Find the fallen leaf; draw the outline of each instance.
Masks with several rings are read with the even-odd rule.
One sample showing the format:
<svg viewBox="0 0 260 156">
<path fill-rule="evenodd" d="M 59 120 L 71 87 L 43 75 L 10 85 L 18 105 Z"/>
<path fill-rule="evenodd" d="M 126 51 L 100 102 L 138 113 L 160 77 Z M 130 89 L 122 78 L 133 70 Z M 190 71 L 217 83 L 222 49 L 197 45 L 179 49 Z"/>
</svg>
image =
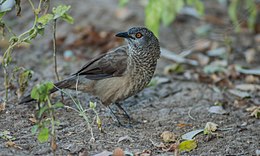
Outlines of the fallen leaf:
<svg viewBox="0 0 260 156">
<path fill-rule="evenodd" d="M 201 66 L 204 66 L 208 64 L 210 60 L 208 56 L 204 55 L 199 53 L 200 54 L 196 54 L 194 57 L 194 59 L 198 61 Z"/>
<path fill-rule="evenodd" d="M 210 50 L 207 52 L 207 54 L 208 56 L 215 57 L 225 58 L 227 54 L 227 52 L 226 48 L 222 47 L 219 48 Z"/>
<path fill-rule="evenodd" d="M 252 84 L 238 84 L 240 85 L 236 85 L 235 88 L 243 91 L 252 91 L 250 92 L 259 91 L 260 89 L 260 85 Z"/>
<path fill-rule="evenodd" d="M 153 153 L 149 150 L 143 150 L 145 151 L 135 153 L 134 155 L 137 156 L 151 156 L 151 153 Z"/>
<path fill-rule="evenodd" d="M 256 53 L 255 49 L 251 48 L 251 49 L 246 50 L 245 54 L 246 62 L 249 63 L 249 64 L 254 62 L 256 57 Z"/>
<path fill-rule="evenodd" d="M 168 75 L 172 73 L 174 73 L 179 74 L 184 72 L 184 68 L 183 65 L 179 64 L 171 64 L 173 65 L 169 65 L 164 68 L 164 74 Z"/>
<path fill-rule="evenodd" d="M 242 91 L 234 89 L 229 89 L 228 92 L 232 94 L 241 98 L 248 98 L 252 96 L 248 93 L 243 91 Z"/>
<path fill-rule="evenodd" d="M 161 135 L 162 140 L 166 143 L 173 142 L 175 142 L 177 138 L 177 136 L 173 133 L 169 131 L 164 131 Z"/>
<path fill-rule="evenodd" d="M 23 149 L 23 148 L 17 145 L 12 141 L 8 141 L 5 143 L 6 147 L 13 147 L 19 149 Z"/>
<path fill-rule="evenodd" d="M 207 122 L 205 127 L 204 130 L 204 134 L 211 134 L 211 133 L 216 131 L 218 126 L 218 125 L 212 122 Z"/>
<path fill-rule="evenodd" d="M 115 150 L 113 151 L 113 155 L 111 156 L 125 156 L 125 154 L 123 150 L 120 148 L 119 147 L 115 148 Z"/>
<path fill-rule="evenodd" d="M 211 113 L 219 114 L 224 115 L 222 114 L 227 114 L 227 112 L 228 111 L 224 110 L 223 106 L 211 106 L 208 111 Z"/>
<path fill-rule="evenodd" d="M 188 151 L 188 152 L 196 148 L 197 146 L 197 144 L 195 140 L 188 140 L 181 142 L 178 147 L 180 151 Z"/>
<path fill-rule="evenodd" d="M 176 150 L 177 148 L 178 150 L 178 146 L 175 142 L 174 144 L 170 144 L 170 145 L 164 148 L 162 148 L 163 151 L 168 152 L 172 152 Z"/>
<path fill-rule="evenodd" d="M 251 114 L 251 116 L 254 116 L 256 118 L 260 118 L 260 107 L 257 108 L 259 109 L 255 109 Z"/>
<path fill-rule="evenodd" d="M 33 122 L 31 123 L 36 123 L 37 121 L 37 119 L 36 119 L 34 114 L 33 113 L 29 119 L 29 121 Z"/>
<path fill-rule="evenodd" d="M 188 126 L 192 126 L 192 124 L 180 123 L 178 123 L 177 126 L 181 128 L 187 127 Z"/>
<path fill-rule="evenodd" d="M 260 81 L 259 77 L 258 77 L 251 75 L 246 75 L 245 80 L 246 83 L 259 83 Z"/>
<path fill-rule="evenodd" d="M 202 39 L 197 41 L 196 41 L 193 47 L 193 51 L 204 52 L 210 49 L 211 45 L 211 41 L 209 40 L 205 40 L 207 39 L 203 40 Z"/>
<path fill-rule="evenodd" d="M 87 149 L 83 148 L 79 151 L 79 152 L 78 156 L 88 156 L 88 154 Z"/>
<path fill-rule="evenodd" d="M 247 104 L 248 103 L 244 100 L 242 99 L 238 99 L 234 101 L 234 106 L 238 108 L 245 107 Z"/>
<path fill-rule="evenodd" d="M 182 139 L 187 140 L 193 140 L 194 137 L 198 134 L 204 131 L 204 129 L 198 129 L 200 130 L 195 130 L 184 134 L 183 136 L 182 134 Z"/>
<path fill-rule="evenodd" d="M 243 69 L 242 67 L 236 66 L 236 70 L 241 73 L 244 74 L 254 75 L 258 75 L 259 77 L 260 73 L 260 69 Z"/>
<path fill-rule="evenodd" d="M 260 118 L 260 106 L 253 106 L 246 109 L 248 112 L 251 112 L 250 116 L 254 116 L 256 118 Z"/>
<path fill-rule="evenodd" d="M 118 140 L 118 143 L 122 141 L 128 141 L 133 142 L 134 140 L 130 137 L 127 135 L 122 137 L 121 136 Z"/>
<path fill-rule="evenodd" d="M 6 106 L 6 103 L 4 102 L 2 103 L 0 103 L 0 112 L 5 110 Z"/>
</svg>

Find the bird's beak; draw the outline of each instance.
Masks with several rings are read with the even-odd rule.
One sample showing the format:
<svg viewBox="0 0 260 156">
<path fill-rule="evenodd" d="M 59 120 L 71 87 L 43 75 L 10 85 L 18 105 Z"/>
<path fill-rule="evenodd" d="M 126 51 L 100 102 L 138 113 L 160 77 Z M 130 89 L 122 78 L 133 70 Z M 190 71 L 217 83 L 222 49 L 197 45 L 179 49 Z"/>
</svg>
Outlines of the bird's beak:
<svg viewBox="0 0 260 156">
<path fill-rule="evenodd" d="M 120 37 L 128 39 L 130 38 L 133 39 L 133 37 L 127 34 L 129 33 L 126 32 L 121 32 L 119 33 L 114 36 L 119 37 Z"/>
</svg>

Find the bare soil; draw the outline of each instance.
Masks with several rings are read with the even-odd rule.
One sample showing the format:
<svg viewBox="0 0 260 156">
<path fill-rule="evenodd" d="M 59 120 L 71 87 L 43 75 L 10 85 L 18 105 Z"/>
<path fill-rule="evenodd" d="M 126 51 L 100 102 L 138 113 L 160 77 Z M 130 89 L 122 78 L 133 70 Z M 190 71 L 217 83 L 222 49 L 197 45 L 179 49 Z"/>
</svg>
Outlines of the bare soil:
<svg viewBox="0 0 260 156">
<path fill-rule="evenodd" d="M 99 103 L 96 108 L 103 123 L 103 132 L 99 131 L 96 124 L 92 124 L 95 142 L 90 142 L 91 136 L 84 120 L 77 112 L 69 109 L 57 109 L 56 118 L 60 121 L 60 125 L 57 129 L 57 155 L 78 155 L 84 148 L 90 156 L 106 151 L 113 151 L 117 146 L 134 154 L 145 150 L 151 151 L 151 155 L 174 155 L 173 152 L 162 150 L 154 145 L 162 143 L 160 136 L 164 131 L 170 131 L 179 136 L 194 130 L 204 128 L 207 122 L 217 123 L 219 128 L 216 135 L 208 135 L 200 134 L 195 137 L 199 147 L 189 152 L 182 152 L 181 155 L 255 155 L 256 150 L 260 148 L 260 120 L 250 116 L 246 109 L 253 105 L 252 99 L 241 99 L 229 94 L 219 86 L 209 83 L 203 83 L 198 81 L 183 79 L 181 74 L 166 74 L 162 72 L 165 66 L 171 64 L 171 61 L 161 58 L 158 64 L 158 69 L 154 77 L 168 80 L 154 86 L 148 87 L 137 95 L 122 102 L 122 105 L 132 117 L 132 128 L 120 126 L 113 119 L 108 109 Z M 64 45 L 70 45 L 70 39 L 75 40 L 73 36 L 75 29 L 94 27 L 97 32 L 107 32 L 113 34 L 120 31 L 124 31 L 133 26 L 144 25 L 144 12 L 138 1 L 131 1 L 127 6 L 132 15 L 126 20 L 119 19 L 116 14 L 119 11 L 116 0 L 79 0 L 74 2 L 64 1 L 63 3 L 71 5 L 71 13 L 75 20 L 75 24 L 71 25 L 58 21 L 57 32 L 58 38 L 66 36 L 66 40 L 58 47 L 58 68 L 60 75 L 64 78 L 86 63 L 89 59 L 105 51 L 107 47 L 98 45 L 72 48 L 74 58 L 68 61 L 64 57 L 64 51 L 69 48 Z M 20 147 L 6 147 L 6 140 L 0 138 L 0 155 L 52 155 L 49 143 L 39 143 L 36 136 L 31 134 L 31 129 L 34 124 L 29 120 L 35 112 L 35 104 L 31 103 L 27 105 L 18 105 L 18 100 L 15 92 L 17 88 L 10 89 L 10 100 L 0 115 L 0 132 L 7 130 L 16 138 L 13 142 Z M 14 52 L 14 65 L 22 66 L 27 69 L 31 69 L 34 73 L 26 93 L 36 84 L 48 80 L 55 81 L 54 67 L 52 57 L 52 48 L 51 43 L 52 31 L 51 24 L 45 31 L 45 36 L 37 38 L 29 48 L 17 48 Z M 177 17 L 181 19 L 169 27 L 162 27 L 160 31 L 160 40 L 162 47 L 178 52 L 192 47 L 196 41 L 194 34 L 194 29 L 205 22 L 189 17 Z M 15 32 L 20 32 L 29 26 L 32 19 L 32 13 L 27 5 L 23 5 L 22 16 L 18 21 L 10 20 L 10 25 L 17 25 Z M 218 101 L 223 102 L 225 110 L 229 113 L 223 115 L 209 113 L 208 109 Z M 97 99 L 85 93 L 79 93 L 79 98 L 84 107 L 88 108 L 88 101 Z M 221 35 L 230 34 L 228 27 L 222 26 L 217 26 L 213 29 Z M 65 97 L 64 104 L 75 109 L 74 104 L 69 98 Z M 178 43 L 175 31 L 179 35 L 185 47 L 181 47 Z M 245 63 L 238 52 L 234 61 Z M 58 93 L 53 96 L 53 102 L 61 99 Z M 114 40 L 112 46 L 117 46 L 124 42 Z M 0 97 L 4 97 L 4 86 L 1 85 Z M 187 70 L 199 68 L 197 67 L 185 66 Z M 260 60 L 251 66 L 259 67 Z M 3 73 L 1 72 L 0 81 L 3 85 Z M 93 111 L 88 111 L 89 116 L 94 117 Z M 119 139 L 126 136 L 130 138 L 120 141 Z M 242 36 L 246 39 L 254 37 Z M 243 80 L 232 83 L 239 84 Z M 216 87 L 220 88 L 220 92 L 216 91 Z M 242 102 L 237 105 L 236 100 Z M 123 121 L 128 119 L 120 117 Z M 255 96 L 259 98 L 259 92 Z M 75 92 L 70 92 L 75 96 Z M 242 47 L 244 45 L 237 43 Z"/>
</svg>

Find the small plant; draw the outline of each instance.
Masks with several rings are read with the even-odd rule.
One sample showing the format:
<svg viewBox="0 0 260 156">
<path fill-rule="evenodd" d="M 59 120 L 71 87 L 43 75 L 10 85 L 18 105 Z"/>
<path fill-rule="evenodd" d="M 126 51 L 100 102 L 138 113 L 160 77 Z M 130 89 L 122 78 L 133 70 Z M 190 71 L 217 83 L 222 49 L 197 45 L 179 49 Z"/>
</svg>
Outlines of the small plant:
<svg viewBox="0 0 260 156">
<path fill-rule="evenodd" d="M 238 17 L 239 9 L 241 6 L 242 8 L 240 9 L 246 9 L 246 12 L 243 11 L 243 14 L 247 14 L 245 15 L 248 16 L 247 21 L 248 28 L 252 31 L 254 29 L 254 25 L 256 20 L 257 14 L 257 6 L 255 1 L 253 0 L 241 1 L 237 0 L 233 0 L 229 2 L 231 3 L 230 4 L 228 8 L 228 14 L 235 28 L 236 33 L 237 32 L 240 32 L 240 25 L 241 25 Z"/>
<path fill-rule="evenodd" d="M 32 133 L 35 134 L 38 130 L 38 139 L 40 143 L 43 143 L 48 141 L 49 140 L 49 136 L 51 136 L 51 147 L 54 154 L 57 148 L 56 139 L 56 134 L 55 127 L 59 125 L 59 121 L 55 120 L 54 110 L 58 108 L 62 108 L 64 105 L 60 102 L 58 102 L 54 104 L 51 103 L 49 95 L 50 90 L 53 89 L 54 85 L 52 82 L 47 82 L 45 83 L 36 85 L 31 92 L 31 97 L 36 100 L 39 104 L 39 109 L 37 115 L 37 117 L 39 120 L 36 125 L 32 127 Z M 51 125 L 51 127 L 49 130 L 49 125 Z"/>
<path fill-rule="evenodd" d="M 36 8 L 31 0 L 28 0 L 34 14 L 34 17 L 33 26 L 29 29 L 19 35 L 13 33 L 12 30 L 3 19 L 4 17 L 8 12 L 12 10 L 12 7 L 7 8 L 3 10 L 0 10 L 0 30 L 2 30 L 2 34 L 4 34 L 5 30 L 11 35 L 9 39 L 9 45 L 5 51 L 3 55 L 3 59 L 2 64 L 4 71 L 4 75 L 5 83 L 4 81 L 5 88 L 5 92 L 6 92 L 4 100 L 5 102 L 8 101 L 8 90 L 10 85 L 10 81 L 9 79 L 10 75 L 7 68 L 12 61 L 12 53 L 15 47 L 19 46 L 20 44 L 25 43 L 30 44 L 32 40 L 36 38 L 39 35 L 44 35 L 45 26 L 51 22 L 52 21 L 55 26 L 54 33 L 55 35 L 56 28 L 56 21 L 57 19 L 61 19 L 69 23 L 73 23 L 73 18 L 67 13 L 71 6 L 61 5 L 53 8 L 51 13 L 48 13 L 48 10 L 50 1 L 48 0 L 39 0 L 38 6 Z M 20 0 L 16 0 L 15 3 L 14 0 L 8 1 L 5 0 L 1 2 L 3 4 L 9 2 L 13 2 L 16 4 L 17 15 L 21 16 L 20 15 L 21 9 L 20 4 Z M 54 55 L 56 76 L 58 77 L 57 70 L 56 55 L 55 36 L 54 34 Z"/>
<path fill-rule="evenodd" d="M 203 3 L 199 0 L 177 0 L 179 1 L 173 0 L 149 0 L 149 1 L 146 7 L 145 8 L 145 16 L 146 14 L 145 21 L 145 25 L 152 30 L 155 34 L 157 37 L 159 34 L 159 30 L 160 24 L 162 21 L 163 25 L 168 26 L 174 21 L 177 15 L 182 9 L 185 5 L 187 5 L 195 7 L 199 14 L 202 15 L 203 15 L 204 11 L 204 7 Z"/>
</svg>

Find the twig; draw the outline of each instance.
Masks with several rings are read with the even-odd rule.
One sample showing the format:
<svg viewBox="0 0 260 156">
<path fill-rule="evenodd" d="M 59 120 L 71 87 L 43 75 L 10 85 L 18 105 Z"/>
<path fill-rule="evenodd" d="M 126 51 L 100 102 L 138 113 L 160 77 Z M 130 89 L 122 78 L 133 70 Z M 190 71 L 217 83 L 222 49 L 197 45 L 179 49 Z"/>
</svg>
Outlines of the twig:
<svg viewBox="0 0 260 156">
<path fill-rule="evenodd" d="M 185 63 L 193 66 L 197 66 L 200 64 L 195 60 L 187 59 L 183 57 L 182 57 L 179 55 L 175 54 L 175 53 L 168 50 L 164 48 L 161 48 L 161 56 L 167 59 L 173 60 L 174 61 L 178 63 Z"/>
<path fill-rule="evenodd" d="M 59 77 L 57 68 L 57 64 L 56 49 L 56 19 L 54 19 L 53 26 L 53 55 L 55 70 L 56 79 L 59 81 L 60 80 Z"/>
<path fill-rule="evenodd" d="M 191 116 L 191 110 L 194 108 L 191 108 L 190 110 L 189 108 L 188 115 L 192 120 L 197 120 Z"/>
</svg>

